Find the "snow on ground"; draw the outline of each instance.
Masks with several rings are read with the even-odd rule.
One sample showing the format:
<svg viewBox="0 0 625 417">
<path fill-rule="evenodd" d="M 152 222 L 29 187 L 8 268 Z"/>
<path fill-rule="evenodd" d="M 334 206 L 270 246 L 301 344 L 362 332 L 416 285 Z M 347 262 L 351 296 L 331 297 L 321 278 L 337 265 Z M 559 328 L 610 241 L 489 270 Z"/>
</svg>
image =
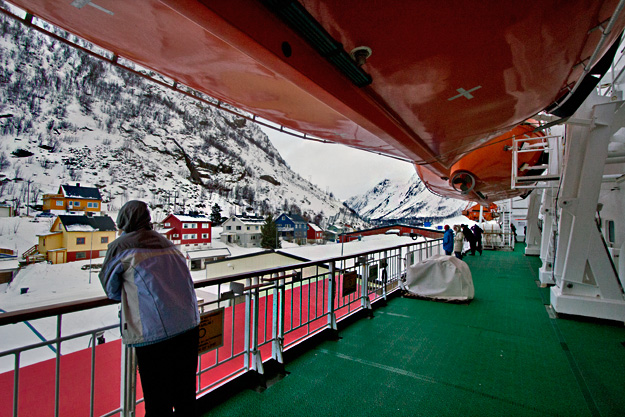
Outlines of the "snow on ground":
<svg viewBox="0 0 625 417">
<path fill-rule="evenodd" d="M 18 217 L 9 217 L 0 219 L 0 248 L 10 249 L 18 252 L 19 256 L 38 242 L 37 234 L 41 234 L 49 232 L 55 218 Z"/>
<path fill-rule="evenodd" d="M 353 241 L 342 244 L 338 243 L 334 243 L 322 245 L 311 245 L 291 247 L 287 248 L 283 245 L 283 248 L 279 251 L 314 261 L 321 260 L 349 255 L 403 245 L 418 242 L 425 241 L 425 238 L 420 238 L 416 241 L 407 236 L 387 235 L 374 235 L 372 236 L 363 236 L 361 241 Z"/>
</svg>

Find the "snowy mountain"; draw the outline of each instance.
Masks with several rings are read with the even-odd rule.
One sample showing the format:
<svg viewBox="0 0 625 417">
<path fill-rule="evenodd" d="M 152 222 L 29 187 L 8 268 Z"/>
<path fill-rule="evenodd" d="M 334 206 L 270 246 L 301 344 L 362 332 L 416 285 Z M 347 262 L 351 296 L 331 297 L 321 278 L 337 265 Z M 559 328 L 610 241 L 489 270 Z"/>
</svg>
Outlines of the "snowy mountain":
<svg viewBox="0 0 625 417">
<path fill-rule="evenodd" d="M 466 206 L 466 202 L 438 196 L 430 192 L 415 173 L 407 182 L 396 182 L 386 179 L 381 182 L 368 192 L 362 195 L 352 197 L 344 203 L 357 212 L 361 217 L 374 223 L 406 222 L 415 224 L 427 221 L 435 222 L 460 215 L 461 210 Z"/>
<path fill-rule="evenodd" d="M 0 202 L 9 203 L 25 214 L 26 203 L 41 204 L 43 194 L 56 193 L 60 184 L 77 184 L 99 187 L 104 199 L 103 210 L 114 213 L 128 200 L 141 199 L 149 203 L 157 221 L 168 211 L 197 211 L 209 213 L 213 204 L 219 204 L 223 216 L 250 211 L 262 214 L 286 211 L 298 212 L 310 218 L 325 218 L 349 211 L 338 201 L 292 171 L 256 124 L 106 63 L 0 15 Z"/>
</svg>

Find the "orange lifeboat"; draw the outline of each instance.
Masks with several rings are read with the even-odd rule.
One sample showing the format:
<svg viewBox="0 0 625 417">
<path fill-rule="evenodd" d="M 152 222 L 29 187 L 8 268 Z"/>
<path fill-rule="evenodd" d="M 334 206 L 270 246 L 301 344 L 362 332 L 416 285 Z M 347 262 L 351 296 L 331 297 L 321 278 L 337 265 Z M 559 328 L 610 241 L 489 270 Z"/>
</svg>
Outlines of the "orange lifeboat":
<svg viewBox="0 0 625 417">
<path fill-rule="evenodd" d="M 485 207 L 480 204 L 473 205 L 469 204 L 461 213 L 470 220 L 478 222 L 480 221 L 480 210 L 482 213 L 482 218 L 486 221 L 490 221 L 498 217 L 498 206 L 494 203 L 492 203 L 486 207 Z"/>
<path fill-rule="evenodd" d="M 447 170 L 438 170 L 420 165 L 416 165 L 417 172 L 428 189 L 437 194 L 453 198 L 479 202 L 483 204 L 523 195 L 527 193 L 527 189 L 511 189 L 513 139 L 518 138 L 536 139 L 545 135 L 541 132 L 535 130 L 535 126 L 529 123 L 523 123 L 510 131 L 489 141 L 479 148 L 466 154 L 462 157 Z M 529 170 L 525 168 L 540 164 L 543 154 L 542 150 L 534 152 L 525 152 L 519 155 L 517 176 L 520 177 L 539 174 L 534 170 Z"/>
<path fill-rule="evenodd" d="M 599 79 L 585 72 L 611 51 L 625 25 L 625 15 L 617 0 L 518 0 L 489 2 L 423 1 L 374 2 L 323 0 L 166 0 L 100 1 L 8 0 L 33 16 L 58 26 L 110 52 L 106 57 L 118 66 L 125 59 L 172 79 L 171 87 L 188 86 L 253 115 L 308 135 L 430 166 L 439 175 L 466 152 L 483 146 L 483 139 L 506 131 L 541 111 L 577 101 L 562 102 L 584 79 Z M 610 31 L 597 30 L 609 21 Z"/>
<path fill-rule="evenodd" d="M 367 2 L 365 7 L 361 0 L 199 0 L 162 0 L 104 1 L 7 0 L 28 12 L 25 22 L 36 30 L 45 30 L 43 25 L 30 24 L 34 15 L 109 51 L 105 58 L 118 66 L 126 59 L 171 79 L 170 87 L 187 86 L 253 115 L 301 133 L 415 163 L 422 178 L 431 190 L 451 197 L 486 202 L 521 194 L 509 188 L 509 137 L 532 133 L 529 127 L 519 124 L 544 110 L 563 118 L 572 114 L 610 66 L 625 24 L 625 12 L 619 0 L 517 0 L 493 2 L 423 1 Z"/>
</svg>

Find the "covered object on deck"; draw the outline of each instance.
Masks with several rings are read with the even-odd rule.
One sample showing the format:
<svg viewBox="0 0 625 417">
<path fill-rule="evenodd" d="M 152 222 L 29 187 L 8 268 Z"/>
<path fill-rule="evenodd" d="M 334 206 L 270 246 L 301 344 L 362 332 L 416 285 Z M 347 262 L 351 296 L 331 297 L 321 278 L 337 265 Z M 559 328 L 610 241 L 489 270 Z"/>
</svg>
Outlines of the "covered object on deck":
<svg viewBox="0 0 625 417">
<path fill-rule="evenodd" d="M 405 280 L 402 284 L 403 289 L 411 295 L 422 298 L 444 301 L 450 301 L 459 302 L 470 301 L 474 296 L 474 289 L 472 277 L 469 267 L 464 261 L 460 260 L 453 256 L 437 255 L 430 258 L 414 264 L 408 267 Z"/>
</svg>

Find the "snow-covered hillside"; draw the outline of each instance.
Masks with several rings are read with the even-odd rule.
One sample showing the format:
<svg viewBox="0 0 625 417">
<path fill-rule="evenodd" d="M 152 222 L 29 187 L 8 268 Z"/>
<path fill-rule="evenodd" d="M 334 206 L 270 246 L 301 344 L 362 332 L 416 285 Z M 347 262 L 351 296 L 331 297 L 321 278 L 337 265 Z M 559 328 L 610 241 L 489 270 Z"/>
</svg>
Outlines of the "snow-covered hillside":
<svg viewBox="0 0 625 417">
<path fill-rule="evenodd" d="M 308 215 L 311 219 L 320 214 L 325 218 L 345 209 L 342 204 L 292 171 L 256 124 L 146 80 L 127 71 L 105 63 L 0 15 L 0 116 L 0 197 L 0 201 L 24 209 L 26 202 L 40 204 L 44 193 L 56 193 L 61 183 L 99 187 L 104 198 L 103 209 L 113 212 L 129 199 L 143 199 L 155 210 L 157 221 L 169 210 L 209 212 L 214 203 L 220 204 L 223 217 L 249 209 L 259 213 L 293 211 Z"/>
<path fill-rule="evenodd" d="M 352 197 L 346 201 L 346 205 L 353 209 L 363 218 L 376 223 L 402 221 L 413 223 L 418 223 L 426 221 L 436 222 L 459 215 L 462 209 L 466 206 L 466 202 L 438 196 L 428 191 L 416 173 L 406 182 L 394 182 L 388 179 L 381 182 L 371 190 L 363 195 Z"/>
</svg>

